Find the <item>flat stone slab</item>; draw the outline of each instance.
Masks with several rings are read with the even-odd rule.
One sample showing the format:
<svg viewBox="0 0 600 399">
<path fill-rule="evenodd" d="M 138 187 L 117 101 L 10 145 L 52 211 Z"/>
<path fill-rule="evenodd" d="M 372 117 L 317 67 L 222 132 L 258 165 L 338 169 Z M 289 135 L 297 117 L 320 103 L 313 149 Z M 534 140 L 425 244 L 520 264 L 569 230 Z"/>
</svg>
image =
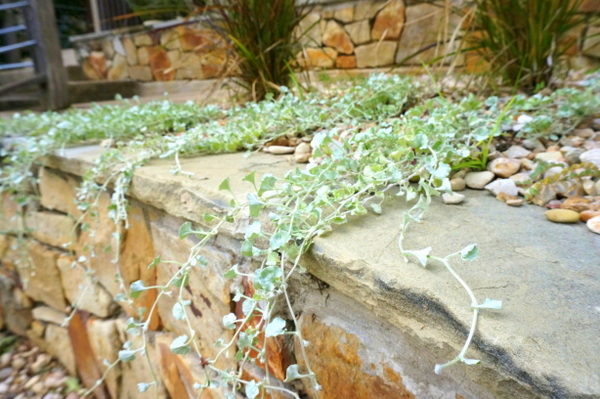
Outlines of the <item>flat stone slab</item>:
<svg viewBox="0 0 600 399">
<path fill-rule="evenodd" d="M 545 220 L 543 208 L 531 205 L 516 208 L 508 207 L 486 192 L 466 190 L 466 202 L 460 205 L 446 205 L 436 199 L 421 224 L 413 224 L 406 235 L 405 249 L 418 249 L 433 246 L 432 255 L 444 256 L 472 243 L 478 244 L 481 253 L 475 262 L 452 261 L 454 268 L 469 285 L 480 302 L 487 298 L 503 300 L 504 308 L 499 311 L 482 311 L 473 344 L 466 357 L 482 359 L 482 364 L 475 366 L 455 365 L 443 373 L 466 373 L 475 380 L 490 372 L 500 373 L 506 384 L 522 386 L 536 397 L 563 398 L 600 398 L 600 236 L 589 232 L 584 224 L 555 224 Z M 310 272 L 338 290 L 362 303 L 400 328 L 417 336 L 440 353 L 439 363 L 444 363 L 456 355 L 464 342 L 472 317 L 469 297 L 443 266 L 432 261 L 426 269 L 412 262 L 404 263 L 396 243 L 405 203 L 393 198 L 384 203 L 382 216 L 369 215 L 337 227 L 334 232 L 317 240 L 304 262 Z M 136 172 L 130 192 L 137 199 L 174 215 L 197 221 L 205 211 L 226 207 L 229 198 L 217 189 L 223 179 L 230 177 L 234 192 L 242 197 L 250 186 L 240 180 L 251 171 L 280 175 L 296 165 L 290 163 L 288 157 L 257 153 L 246 159 L 243 154 L 209 156 L 182 160 L 184 170 L 195 173 L 193 177 L 172 174 L 173 161 L 166 160 L 154 161 Z M 96 147 L 73 149 L 47 159 L 47 165 L 79 176 L 102 151 Z"/>
</svg>

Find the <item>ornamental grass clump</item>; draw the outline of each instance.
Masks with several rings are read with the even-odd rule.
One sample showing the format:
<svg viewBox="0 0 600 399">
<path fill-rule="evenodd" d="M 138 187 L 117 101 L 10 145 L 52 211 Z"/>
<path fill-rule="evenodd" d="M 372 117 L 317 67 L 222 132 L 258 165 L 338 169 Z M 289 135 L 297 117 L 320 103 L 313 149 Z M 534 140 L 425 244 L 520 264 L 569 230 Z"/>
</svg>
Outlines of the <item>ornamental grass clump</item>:
<svg viewBox="0 0 600 399">
<path fill-rule="evenodd" d="M 502 78 L 502 83 L 512 85 L 528 92 L 549 85 L 555 73 L 559 58 L 572 46 L 576 44 L 576 39 L 571 33 L 585 23 L 585 15 L 578 13 L 582 0 L 475 0 L 474 27 L 477 31 L 468 40 L 480 55 L 487 61 L 494 76 Z"/>
<path fill-rule="evenodd" d="M 213 0 L 210 10 L 214 10 L 219 18 L 216 22 L 217 28 L 224 37 L 232 42 L 238 61 L 238 82 L 251 93 L 254 100 L 263 100 L 268 93 L 279 93 L 279 87 L 288 85 L 292 72 L 290 64 L 299 50 L 299 38 L 294 36 L 294 32 L 304 15 L 304 8 L 297 8 L 295 0 Z"/>
</svg>

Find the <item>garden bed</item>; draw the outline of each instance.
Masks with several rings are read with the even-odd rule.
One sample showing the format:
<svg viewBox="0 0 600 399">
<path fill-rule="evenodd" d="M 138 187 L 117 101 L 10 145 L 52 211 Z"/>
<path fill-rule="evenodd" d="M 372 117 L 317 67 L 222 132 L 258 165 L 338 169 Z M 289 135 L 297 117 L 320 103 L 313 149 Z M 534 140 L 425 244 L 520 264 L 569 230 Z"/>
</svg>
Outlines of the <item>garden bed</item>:
<svg viewBox="0 0 600 399">
<path fill-rule="evenodd" d="M 568 153 L 553 143 L 584 149 L 576 155 L 581 158 L 597 142 L 598 80 L 593 75 L 573 88 L 531 97 L 487 98 L 465 95 L 456 101 L 404 79 L 380 75 L 330 88 L 325 94 L 303 93 L 227 109 L 163 102 L 140 105 L 96 107 L 89 110 L 21 117 L 4 124 L 4 132 L 29 132 L 29 136 L 10 142 L 1 177 L 4 191 L 3 246 L 3 322 L 13 331 L 24 334 L 62 360 L 69 349 L 57 351 L 57 341 L 71 348 L 79 377 L 99 397 L 137 397 L 139 391 L 154 390 L 163 398 L 243 392 L 252 399 L 264 389 L 276 397 L 308 395 L 326 397 L 411 397 L 536 398 L 593 397 L 600 392 L 600 381 L 595 377 L 597 336 L 589 317 L 597 313 L 598 280 L 597 265 L 599 236 L 582 225 L 545 222 L 544 209 L 533 205 L 512 208 L 485 191 L 469 191 L 460 205 L 446 205 L 436 196 L 456 190 L 459 173 L 470 186 L 474 185 L 465 168 L 486 169 L 490 159 L 518 160 L 519 167 L 535 162 L 520 192 L 535 203 L 541 190 L 526 191 L 566 181 L 577 184 L 584 204 L 593 205 L 598 174 L 595 158 L 580 166 L 559 164 Z M 61 311 L 66 324 L 32 318 L 31 307 Z M 525 139 L 543 146 L 519 157 L 511 145 L 526 144 Z M 66 148 L 86 140 L 103 141 L 104 146 Z M 269 152 L 201 156 L 245 149 Z M 593 128 L 586 139 L 574 128 Z M 554 198 L 572 194 L 553 188 Z M 490 178 L 507 171 L 500 167 Z M 557 241 L 569 236 L 568 245 Z"/>
</svg>

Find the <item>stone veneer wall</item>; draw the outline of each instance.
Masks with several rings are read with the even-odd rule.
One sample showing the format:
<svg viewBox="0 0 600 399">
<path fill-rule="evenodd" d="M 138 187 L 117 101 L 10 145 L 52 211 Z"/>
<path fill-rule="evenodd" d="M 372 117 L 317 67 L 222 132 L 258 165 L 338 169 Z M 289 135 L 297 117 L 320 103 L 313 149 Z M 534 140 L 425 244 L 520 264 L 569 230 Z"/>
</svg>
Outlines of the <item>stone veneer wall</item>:
<svg viewBox="0 0 600 399">
<path fill-rule="evenodd" d="M 594 235 L 569 230 L 570 246 L 549 244 L 549 237 L 564 237 L 564 225 L 543 226 L 543 233 L 532 231 L 542 211 L 527 206 L 518 213 L 507 213 L 505 205 L 484 193 L 472 193 L 467 207 L 432 206 L 423 230 L 411 233 L 410 245 L 418 249 L 433 242 L 443 254 L 457 249 L 457 237 L 447 232 L 459 229 L 465 241 L 482 243 L 486 253 L 481 263 L 460 269 L 480 299 L 486 296 L 509 300 L 507 312 L 484 314 L 468 356 L 482 360 L 482 364 L 470 367 L 458 365 L 437 376 L 433 371 L 434 363 L 453 358 L 463 345 L 471 316 L 466 295 L 439 269 L 424 270 L 415 264 L 400 264 L 394 236 L 403 211 L 402 204 L 388 204 L 384 218 L 366 217 L 326 238 L 318 239 L 302 263 L 310 273 L 300 274 L 288 285 L 310 361 L 323 390 L 319 395 L 300 384 L 285 384 L 290 389 L 307 393 L 309 399 L 371 398 L 476 399 L 592 398 L 600 393 L 596 349 L 597 330 L 574 295 L 595 305 L 598 297 L 597 282 L 592 277 L 597 265 Z M 245 193 L 242 178 L 252 171 L 282 175 L 292 167 L 286 158 L 258 152 L 249 159 L 238 153 L 181 160 L 184 168 L 202 179 L 173 174 L 170 160 L 155 161 L 135 171 L 130 189 L 129 228 L 123 231 L 123 242 L 117 249 L 113 244 L 114 225 L 108 218 L 109 193 L 100 197 L 98 216 L 85 218 L 91 229 L 86 231 L 72 228 L 81 214 L 73 200 L 82 175 L 104 150 L 93 146 L 63 150 L 60 156 L 49 156 L 38 170 L 39 205 L 21 216 L 18 205 L 5 195 L 0 203 L 0 326 L 27 337 L 60 360 L 73 375 L 77 375 L 86 386 L 92 386 L 106 370 L 105 360 L 113 361 L 127 340 L 137 349 L 141 338 L 127 329 L 127 319 L 155 302 L 156 290 L 146 291 L 131 303 L 116 301 L 133 281 L 142 280 L 145 286 L 164 285 L 176 271 L 170 262 L 147 267 L 156 257 L 183 262 L 195 243 L 194 238 L 178 239 L 179 226 L 186 220 L 201 226 L 204 212 L 223 212 L 231 198 L 217 188 L 223 179 L 230 176 L 234 192 Z M 223 275 L 236 262 L 243 271 L 250 261 L 239 256 L 245 221 L 225 228 L 202 250 L 208 265 L 192 269 L 184 298 L 192 301 L 187 311 L 200 349 L 209 359 L 219 350 L 212 345 L 219 338 L 230 339 L 233 331 L 223 327 L 222 316 L 234 311 L 241 319 L 242 303 L 233 300 L 237 288 L 251 297 L 246 281 L 225 279 Z M 197 398 L 193 383 L 205 381 L 200 359 L 194 354 L 174 355 L 169 348 L 174 338 L 189 331 L 186 325 L 171 314 L 175 298 L 163 296 L 149 325 L 148 356 L 159 378 L 158 398 Z M 96 398 L 140 398 L 136 384 L 154 380 L 146 358 L 140 357 L 132 362 L 118 363 L 95 393 Z M 269 338 L 266 364 L 276 383 L 282 384 L 286 369 L 298 352 L 293 341 Z M 246 364 L 242 377 L 261 379 L 266 370 L 255 364 Z M 205 391 L 203 399 L 224 397 L 219 390 Z M 67 320 L 75 302 L 79 309 Z M 15 235 L 26 226 L 27 236 Z M 551 314 L 552 322 L 539 323 Z M 569 290 L 557 283 L 565 280 Z"/>
<path fill-rule="evenodd" d="M 356 0 L 344 3 L 324 1 L 314 7 L 300 25 L 299 32 L 305 32 L 302 38 L 303 50 L 297 59 L 300 66 L 313 69 L 343 69 L 384 67 L 399 63 L 426 46 L 438 41 L 445 29 L 450 36 L 460 20 L 453 15 L 447 25 L 444 7 L 421 1 L 385 0 Z M 124 32 L 116 31 L 101 35 L 87 35 L 75 39 L 74 44 L 85 75 L 91 79 L 150 81 L 161 81 L 214 78 L 235 73 L 234 61 L 228 56 L 227 46 L 207 23 L 197 21 L 159 27 L 140 28 L 136 31 Z M 575 33 L 578 37 L 577 44 L 568 53 L 572 56 L 580 54 L 594 58 L 600 58 L 600 26 L 596 25 Z M 447 49 L 434 47 L 405 62 L 410 65 L 420 65 L 444 54 Z M 586 0 L 581 11 L 588 13 L 598 12 L 600 4 L 597 0 Z M 470 70 L 477 70 L 478 58 L 472 56 L 467 61 Z"/>
</svg>

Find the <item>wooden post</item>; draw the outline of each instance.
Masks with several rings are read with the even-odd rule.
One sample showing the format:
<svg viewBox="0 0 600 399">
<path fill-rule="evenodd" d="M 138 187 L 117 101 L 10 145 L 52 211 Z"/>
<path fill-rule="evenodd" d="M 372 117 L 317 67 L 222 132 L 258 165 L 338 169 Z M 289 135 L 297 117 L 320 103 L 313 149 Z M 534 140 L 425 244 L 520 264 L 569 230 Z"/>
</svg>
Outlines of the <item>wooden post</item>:
<svg viewBox="0 0 600 399">
<path fill-rule="evenodd" d="M 53 110 L 65 108 L 70 105 L 69 99 L 67 79 L 67 74 L 62 61 L 62 53 L 59 40 L 54 9 L 53 1 L 49 0 L 29 0 L 29 6 L 23 8 L 24 16 L 33 40 L 37 42 L 36 46 L 32 48 L 34 57 L 35 70 L 36 74 L 43 74 L 45 77 L 45 81 L 42 85 L 42 91 L 43 97 L 42 104 L 44 108 Z"/>
</svg>

